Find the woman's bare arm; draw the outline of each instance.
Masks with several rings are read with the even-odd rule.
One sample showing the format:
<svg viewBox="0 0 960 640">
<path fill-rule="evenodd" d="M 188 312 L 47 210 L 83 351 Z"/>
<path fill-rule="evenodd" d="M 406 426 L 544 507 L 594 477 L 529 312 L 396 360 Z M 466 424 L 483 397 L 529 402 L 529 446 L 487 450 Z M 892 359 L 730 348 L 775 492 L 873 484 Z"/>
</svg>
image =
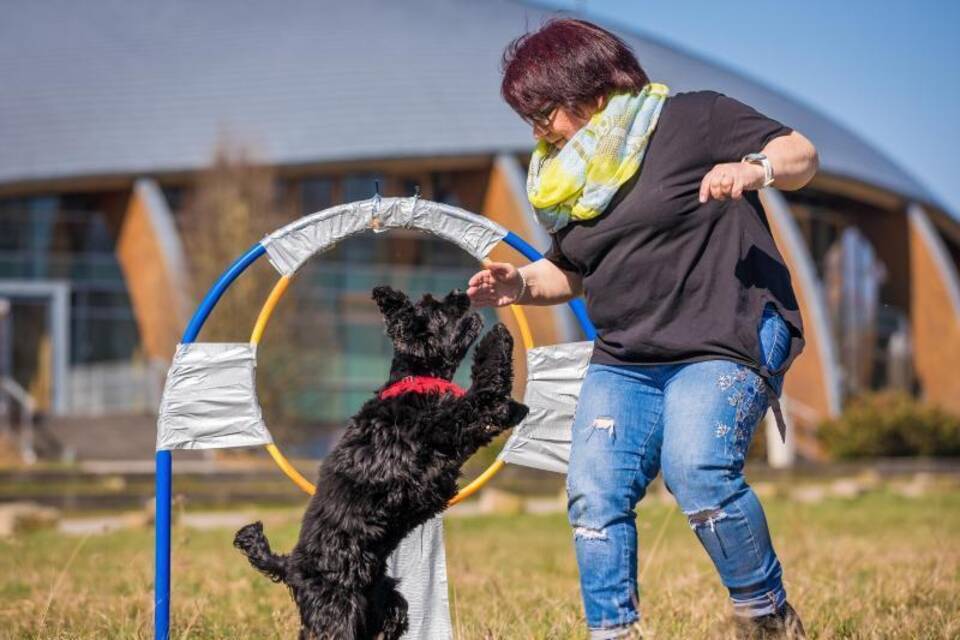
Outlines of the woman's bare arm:
<svg viewBox="0 0 960 640">
<path fill-rule="evenodd" d="M 777 137 L 769 141 L 762 151 L 768 158 L 773 166 L 775 179 L 773 185 L 777 189 L 790 191 L 799 189 L 809 183 L 819 168 L 819 158 L 817 150 L 809 140 L 797 131 L 793 131 L 789 135 Z"/>
<path fill-rule="evenodd" d="M 765 145 L 762 151 L 769 159 L 773 169 L 774 181 L 772 186 L 777 189 L 788 191 L 800 189 L 812 179 L 819 167 L 819 158 L 817 150 L 809 140 L 798 132 L 792 131 L 789 135 L 779 136 L 773 139 Z M 700 203 L 705 203 L 711 198 L 718 200 L 741 199 L 744 191 L 758 190 L 762 188 L 764 180 L 764 171 L 761 166 L 740 162 L 716 164 L 702 179 L 699 196 Z"/>
<path fill-rule="evenodd" d="M 577 274 L 561 269 L 549 260 L 541 259 L 519 269 L 510 263 L 490 263 L 481 271 L 473 275 L 468 282 L 467 293 L 474 306 L 503 306 L 512 304 L 543 306 L 563 303 L 579 295 L 582 290 L 582 278 Z"/>
<path fill-rule="evenodd" d="M 538 305 L 552 305 L 566 302 L 582 294 L 582 278 L 578 274 L 561 269 L 554 263 L 546 259 L 541 259 L 519 268 L 526 282 L 526 290 L 519 304 Z"/>
</svg>

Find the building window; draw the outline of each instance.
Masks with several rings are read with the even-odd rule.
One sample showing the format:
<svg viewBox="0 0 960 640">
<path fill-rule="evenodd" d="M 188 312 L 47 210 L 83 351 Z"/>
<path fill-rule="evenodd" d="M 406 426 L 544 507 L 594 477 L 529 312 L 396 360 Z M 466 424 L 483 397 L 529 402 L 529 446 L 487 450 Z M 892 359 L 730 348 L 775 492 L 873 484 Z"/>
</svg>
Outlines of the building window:
<svg viewBox="0 0 960 640">
<path fill-rule="evenodd" d="M 0 279 L 67 281 L 71 290 L 70 318 L 71 347 L 70 362 L 76 364 L 130 359 L 139 344 L 138 334 L 122 272 L 115 255 L 115 235 L 105 215 L 99 208 L 100 198 L 97 194 L 59 195 L 0 199 Z"/>
<path fill-rule="evenodd" d="M 306 179 L 301 182 L 301 196 L 300 209 L 301 215 L 307 215 L 331 207 L 334 203 L 334 197 L 333 193 L 334 183 L 333 179 L 326 177 L 310 178 Z"/>
<path fill-rule="evenodd" d="M 799 191 L 785 193 L 796 221 L 805 239 L 824 291 L 824 298 L 829 316 L 833 342 L 839 361 L 844 395 L 848 397 L 872 390 L 891 387 L 914 391 L 908 307 L 909 281 L 899 270 L 888 267 L 900 263 L 905 252 L 904 244 L 906 236 L 905 217 L 850 198 L 806 188 Z"/>
</svg>

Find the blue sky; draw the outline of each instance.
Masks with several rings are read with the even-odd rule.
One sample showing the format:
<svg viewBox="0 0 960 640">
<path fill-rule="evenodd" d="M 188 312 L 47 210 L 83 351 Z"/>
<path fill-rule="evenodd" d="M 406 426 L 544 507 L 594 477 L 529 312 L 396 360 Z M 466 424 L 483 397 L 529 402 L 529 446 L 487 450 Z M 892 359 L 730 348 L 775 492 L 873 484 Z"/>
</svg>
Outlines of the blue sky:
<svg viewBox="0 0 960 640">
<path fill-rule="evenodd" d="M 960 214 L 960 0 L 915 0 L 908 2 L 885 0 L 806 0 L 800 3 L 769 0 L 683 0 L 668 2 L 648 0 L 540 0 L 547 6 L 585 11 L 587 17 L 603 18 L 692 51 L 749 75 L 787 95 L 794 95 L 867 140 L 928 188 L 957 218 Z"/>
</svg>

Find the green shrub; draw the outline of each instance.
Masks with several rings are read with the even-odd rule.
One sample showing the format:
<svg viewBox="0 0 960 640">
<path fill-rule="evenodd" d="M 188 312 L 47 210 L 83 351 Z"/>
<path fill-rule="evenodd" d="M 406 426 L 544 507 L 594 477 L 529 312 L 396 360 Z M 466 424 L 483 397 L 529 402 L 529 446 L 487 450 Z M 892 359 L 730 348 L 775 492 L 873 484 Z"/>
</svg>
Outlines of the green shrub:
<svg viewBox="0 0 960 640">
<path fill-rule="evenodd" d="M 886 391 L 861 396 L 850 401 L 840 417 L 822 422 L 817 435 L 828 453 L 840 458 L 883 456 L 960 456 L 960 418 L 944 411 L 938 407 L 919 402 L 904 392 Z"/>
</svg>

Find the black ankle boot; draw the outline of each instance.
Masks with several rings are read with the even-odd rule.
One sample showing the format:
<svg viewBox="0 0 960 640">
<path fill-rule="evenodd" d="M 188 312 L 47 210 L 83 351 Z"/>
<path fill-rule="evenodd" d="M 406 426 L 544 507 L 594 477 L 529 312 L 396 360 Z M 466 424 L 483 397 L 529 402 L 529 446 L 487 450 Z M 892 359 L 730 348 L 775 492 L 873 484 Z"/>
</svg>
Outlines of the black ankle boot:
<svg viewBox="0 0 960 640">
<path fill-rule="evenodd" d="M 752 618 L 745 618 L 735 617 L 735 623 L 738 640 L 807 640 L 802 623 L 798 615 L 788 602 L 783 607 L 775 613 L 765 615 Z"/>
</svg>

